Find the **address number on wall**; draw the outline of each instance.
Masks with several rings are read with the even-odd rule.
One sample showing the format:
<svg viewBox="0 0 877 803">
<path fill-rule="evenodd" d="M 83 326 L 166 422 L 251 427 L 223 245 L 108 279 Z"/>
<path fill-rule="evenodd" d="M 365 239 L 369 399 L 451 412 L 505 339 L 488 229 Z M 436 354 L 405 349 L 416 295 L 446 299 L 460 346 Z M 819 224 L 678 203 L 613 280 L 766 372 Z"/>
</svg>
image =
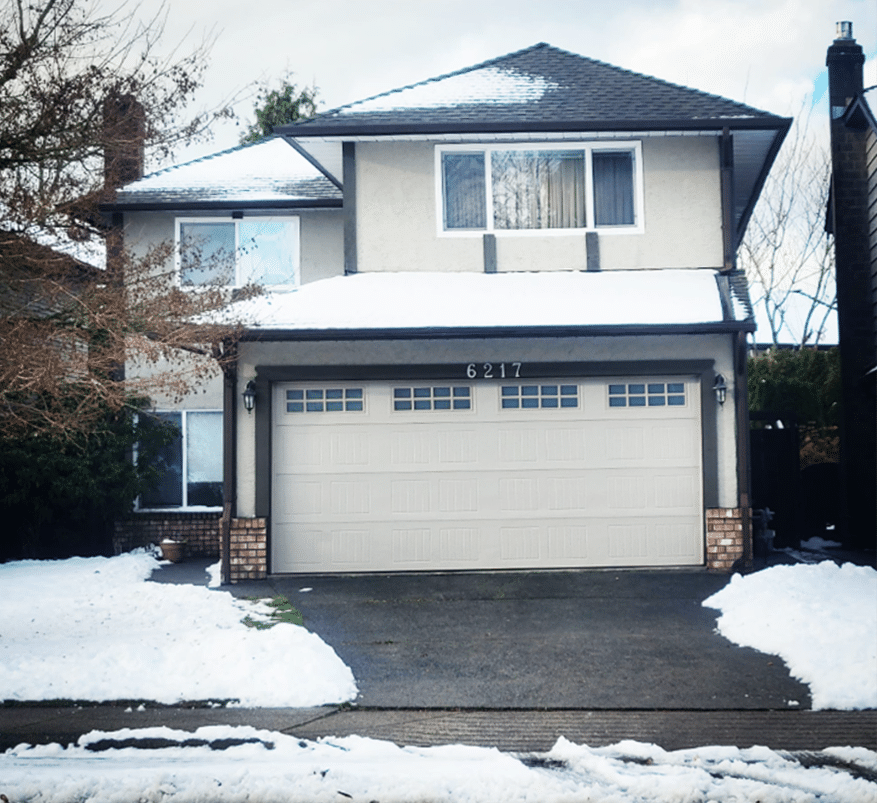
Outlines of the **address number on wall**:
<svg viewBox="0 0 877 803">
<path fill-rule="evenodd" d="M 503 362 L 498 364 L 490 363 L 469 363 L 466 367 L 466 377 L 469 379 L 495 379 L 520 378 L 521 374 L 522 362 L 515 362 L 507 363 Z"/>
</svg>

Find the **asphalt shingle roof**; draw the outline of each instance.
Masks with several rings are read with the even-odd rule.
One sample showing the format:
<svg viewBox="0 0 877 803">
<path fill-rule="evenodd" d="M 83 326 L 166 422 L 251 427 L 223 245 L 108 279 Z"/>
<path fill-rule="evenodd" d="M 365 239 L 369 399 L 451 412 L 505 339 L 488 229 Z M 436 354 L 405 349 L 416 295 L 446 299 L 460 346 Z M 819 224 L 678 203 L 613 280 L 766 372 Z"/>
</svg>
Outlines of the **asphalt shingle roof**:
<svg viewBox="0 0 877 803">
<path fill-rule="evenodd" d="M 223 205 L 277 206 L 340 203 L 341 193 L 339 188 L 297 151 L 281 138 L 275 137 L 257 143 L 241 146 L 154 173 L 127 185 L 119 191 L 113 207 L 134 208 L 160 206 L 167 207 L 210 204 Z"/>
<path fill-rule="evenodd" d="M 316 136 L 465 131 L 472 127 L 482 131 L 499 130 L 519 131 L 557 129 L 598 130 L 630 130 L 634 128 L 680 128 L 730 126 L 778 127 L 784 121 L 775 115 L 721 97 L 648 77 L 542 43 L 471 67 L 414 84 L 323 113 L 310 120 L 279 127 L 278 132 L 288 136 Z"/>
</svg>

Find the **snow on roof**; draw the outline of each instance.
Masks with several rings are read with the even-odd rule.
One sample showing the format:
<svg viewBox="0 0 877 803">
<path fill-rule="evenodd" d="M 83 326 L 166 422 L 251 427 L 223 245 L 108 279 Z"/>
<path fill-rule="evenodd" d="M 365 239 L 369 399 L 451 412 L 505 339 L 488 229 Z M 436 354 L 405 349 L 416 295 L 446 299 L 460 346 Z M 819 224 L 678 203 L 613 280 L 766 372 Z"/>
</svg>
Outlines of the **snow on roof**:
<svg viewBox="0 0 877 803">
<path fill-rule="evenodd" d="M 714 129 L 739 120 L 737 127 L 776 130 L 788 125 L 788 121 L 738 102 L 643 75 L 541 43 L 519 51 L 321 113 L 315 117 L 278 127 L 278 133 L 294 138 L 366 135 L 504 129 L 520 131 L 565 130 L 641 130 L 643 126 L 675 129 L 707 126 Z"/>
<path fill-rule="evenodd" d="M 358 114 L 416 108 L 421 109 L 450 107 L 473 102 L 490 104 L 514 104 L 540 100 L 547 92 L 561 88 L 557 83 L 547 80 L 542 76 L 530 75 L 513 69 L 494 67 L 489 67 L 482 70 L 455 75 L 440 81 L 431 81 L 407 87 L 345 107 L 340 110 L 343 114 Z"/>
<path fill-rule="evenodd" d="M 723 317 L 715 270 L 688 270 L 581 272 L 499 273 L 450 272 L 364 273 L 312 282 L 292 291 L 272 292 L 232 305 L 228 312 L 253 330 L 338 330 L 585 326 L 614 325 L 658 325 L 720 323 Z"/>
<path fill-rule="evenodd" d="M 322 172 L 279 136 L 256 143 L 238 147 L 180 165 L 169 167 L 125 186 L 118 194 L 116 203 L 183 201 L 200 199 L 213 201 L 266 200 L 298 200 L 332 198 L 341 198 L 340 191 L 324 176 Z"/>
</svg>

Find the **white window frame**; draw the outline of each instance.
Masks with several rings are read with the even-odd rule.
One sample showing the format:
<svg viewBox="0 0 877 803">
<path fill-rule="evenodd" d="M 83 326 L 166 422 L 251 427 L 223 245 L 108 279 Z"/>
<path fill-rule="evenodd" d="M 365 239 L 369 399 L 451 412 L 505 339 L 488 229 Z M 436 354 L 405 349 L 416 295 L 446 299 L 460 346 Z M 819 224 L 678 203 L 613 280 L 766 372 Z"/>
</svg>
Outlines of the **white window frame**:
<svg viewBox="0 0 877 803">
<path fill-rule="evenodd" d="M 635 140 L 608 140 L 604 141 L 571 141 L 560 143 L 506 142 L 486 144 L 480 143 L 445 145 L 435 145 L 435 200 L 437 235 L 441 237 L 482 237 L 486 232 L 501 237 L 509 236 L 550 237 L 573 235 L 595 230 L 603 234 L 644 234 L 644 223 L 642 142 Z M 585 214 L 586 226 L 582 228 L 494 229 L 491 152 L 509 150 L 534 151 L 585 151 L 585 191 L 586 205 Z M 486 226 L 480 229 L 446 229 L 444 221 L 444 196 L 442 160 L 444 153 L 483 153 L 485 166 Z M 594 218 L 592 154 L 600 151 L 629 152 L 633 154 L 634 182 L 634 224 L 595 226 Z"/>
<path fill-rule="evenodd" d="M 135 502 L 135 511 L 140 512 L 211 512 L 222 511 L 222 506 L 194 505 L 188 505 L 188 451 L 187 447 L 188 435 L 187 417 L 191 413 L 197 414 L 210 413 L 220 415 L 220 421 L 223 414 L 222 409 L 157 409 L 151 412 L 155 414 L 181 414 L 181 473 L 180 477 L 182 496 L 182 504 L 178 506 L 147 507 L 142 505 L 139 496 Z M 137 446 L 135 443 L 134 452 L 134 459 L 137 460 Z M 220 481 L 224 480 L 220 476 Z"/>
<path fill-rule="evenodd" d="M 240 222 L 282 222 L 291 224 L 295 241 L 293 249 L 293 281 L 278 285 L 268 285 L 268 287 L 298 287 L 301 281 L 301 227 L 300 216 L 287 216 L 279 215 L 267 216 L 261 215 L 239 218 L 228 216 L 210 216 L 176 217 L 175 222 L 175 279 L 178 287 L 188 290 L 199 290 L 205 285 L 187 285 L 182 283 L 181 247 L 180 225 L 196 223 L 232 223 L 235 227 L 235 280 L 233 284 L 222 286 L 232 289 L 244 286 L 241 281 L 239 252 L 240 246 Z"/>
</svg>

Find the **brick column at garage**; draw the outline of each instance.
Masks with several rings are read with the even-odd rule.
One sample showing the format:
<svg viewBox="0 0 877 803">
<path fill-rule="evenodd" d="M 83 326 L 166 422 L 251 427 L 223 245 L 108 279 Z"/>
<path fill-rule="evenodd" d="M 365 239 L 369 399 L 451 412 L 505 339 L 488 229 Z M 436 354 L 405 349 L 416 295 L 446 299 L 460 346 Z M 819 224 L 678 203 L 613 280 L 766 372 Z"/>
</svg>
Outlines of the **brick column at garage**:
<svg viewBox="0 0 877 803">
<path fill-rule="evenodd" d="M 258 580 L 265 579 L 267 575 L 267 518 L 256 518 L 248 519 L 236 518 L 231 520 L 230 545 L 230 566 L 231 582 L 235 582 L 243 580 Z"/>
<path fill-rule="evenodd" d="M 736 562 L 744 557 L 744 532 L 743 511 L 738 508 L 712 508 L 706 510 L 706 530 L 707 568 L 712 570 L 731 571 Z"/>
</svg>

